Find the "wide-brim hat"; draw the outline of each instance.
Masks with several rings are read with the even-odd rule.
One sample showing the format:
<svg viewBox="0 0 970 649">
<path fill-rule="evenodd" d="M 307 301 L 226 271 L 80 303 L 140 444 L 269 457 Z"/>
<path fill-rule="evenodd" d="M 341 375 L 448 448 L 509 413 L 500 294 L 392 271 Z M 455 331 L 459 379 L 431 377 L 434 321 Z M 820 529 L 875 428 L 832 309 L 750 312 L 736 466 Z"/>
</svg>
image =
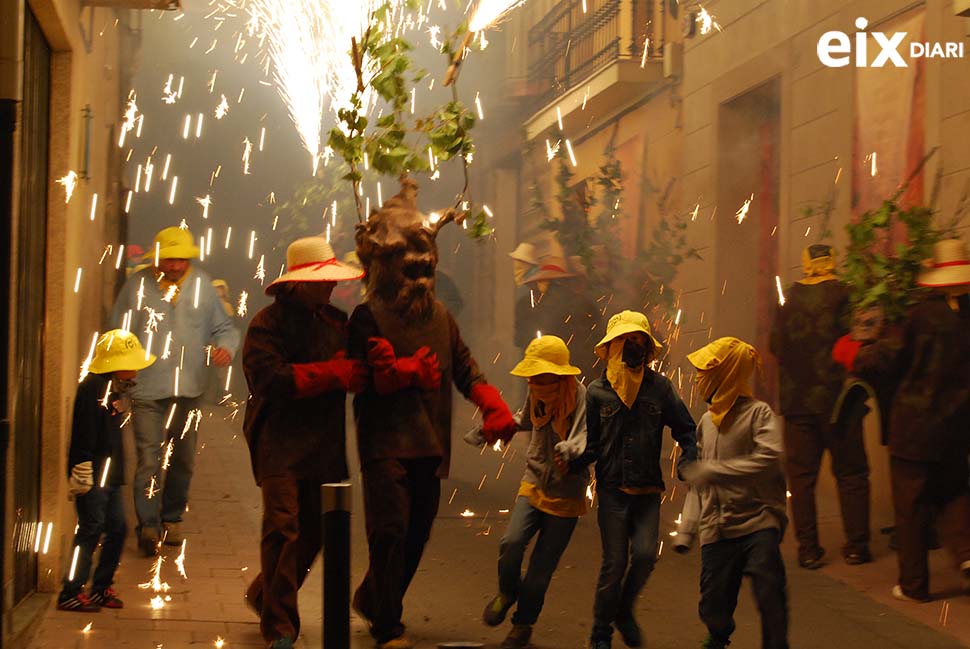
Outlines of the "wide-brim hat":
<svg viewBox="0 0 970 649">
<path fill-rule="evenodd" d="M 165 259 L 193 259 L 199 257 L 200 251 L 194 240 L 190 231 L 177 226 L 173 226 L 164 229 L 156 234 L 151 249 L 143 254 L 143 259 L 147 260 L 156 258 L 160 260 Z"/>
<path fill-rule="evenodd" d="M 620 336 L 628 333 L 641 332 L 645 334 L 653 344 L 655 354 L 661 347 L 661 343 L 652 335 L 649 320 L 645 314 L 638 312 L 625 310 L 611 316 L 608 322 L 605 336 L 599 341 L 594 350 L 597 355 L 606 359 L 609 343 Z"/>
<path fill-rule="evenodd" d="M 713 341 L 702 347 L 686 355 L 688 360 L 697 370 L 706 371 L 716 368 L 737 350 L 754 349 L 749 344 L 735 337 L 723 337 Z"/>
<path fill-rule="evenodd" d="M 97 341 L 94 355 L 88 367 L 89 373 L 104 374 L 119 371 L 136 371 L 144 369 L 156 362 L 156 356 L 145 351 L 137 337 L 133 333 L 120 329 L 116 329 L 105 333 Z"/>
<path fill-rule="evenodd" d="M 273 295 L 280 284 L 295 282 L 333 282 L 359 279 L 364 276 L 364 270 L 337 260 L 334 251 L 324 237 L 307 237 L 298 239 L 287 247 L 287 272 L 268 285 L 265 291 L 267 295 Z"/>
<path fill-rule="evenodd" d="M 542 281 L 547 281 L 559 279 L 575 278 L 577 274 L 569 269 L 569 265 L 564 257 L 554 257 L 550 256 L 542 259 L 532 272 L 522 281 L 527 284 Z"/>
<path fill-rule="evenodd" d="M 526 242 L 522 242 L 511 252 L 507 254 L 514 260 L 528 264 L 533 265 L 538 265 L 538 259 L 536 256 L 536 248 L 532 243 Z"/>
<path fill-rule="evenodd" d="M 958 239 L 946 239 L 938 242 L 934 245 L 934 254 L 929 267 L 918 275 L 917 283 L 921 286 L 928 287 L 940 287 L 970 285 L 970 256 L 963 241 Z"/>
<path fill-rule="evenodd" d="M 570 364 L 570 356 L 568 348 L 563 340 L 557 336 L 543 335 L 532 340 L 525 350 L 523 359 L 510 371 L 511 375 L 528 378 L 546 373 L 563 376 L 575 376 L 583 373 L 580 369 Z"/>
</svg>

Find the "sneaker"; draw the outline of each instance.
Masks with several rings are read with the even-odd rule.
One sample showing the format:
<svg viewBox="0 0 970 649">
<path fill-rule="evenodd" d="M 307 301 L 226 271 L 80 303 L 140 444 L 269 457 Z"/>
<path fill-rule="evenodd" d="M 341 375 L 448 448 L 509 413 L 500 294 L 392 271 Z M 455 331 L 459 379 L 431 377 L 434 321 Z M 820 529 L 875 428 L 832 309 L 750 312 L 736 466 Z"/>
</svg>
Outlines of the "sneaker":
<svg viewBox="0 0 970 649">
<path fill-rule="evenodd" d="M 89 598 L 91 601 L 105 608 L 114 609 L 120 609 L 124 607 L 123 601 L 118 598 L 115 590 L 110 587 L 102 591 L 92 592 Z"/>
<path fill-rule="evenodd" d="M 899 584 L 893 586 L 891 593 L 894 598 L 898 600 L 914 603 L 925 603 L 930 601 L 929 597 L 922 598 L 909 596 L 903 590 Z"/>
<path fill-rule="evenodd" d="M 845 554 L 844 558 L 846 565 L 857 565 L 866 564 L 872 562 L 873 558 L 869 550 L 867 549 L 857 552 L 849 552 Z"/>
<path fill-rule="evenodd" d="M 153 528 L 142 528 L 139 533 L 138 544 L 140 551 L 144 557 L 155 557 L 158 551 L 159 541 L 158 532 Z"/>
<path fill-rule="evenodd" d="M 521 649 L 529 646 L 532 632 L 532 625 L 515 624 L 500 646 L 503 649 Z"/>
<path fill-rule="evenodd" d="M 91 600 L 88 596 L 82 593 L 79 593 L 72 597 L 58 600 L 57 606 L 57 610 L 89 613 L 100 612 L 100 605 Z"/>
<path fill-rule="evenodd" d="M 269 649 L 293 649 L 294 645 L 294 641 L 290 638 L 285 636 L 275 640 L 269 644 Z"/>
<path fill-rule="evenodd" d="M 799 567 L 810 570 L 815 570 L 820 568 L 824 565 L 823 558 L 825 554 L 825 550 L 822 548 L 817 548 L 813 553 L 800 557 L 798 561 Z"/>
<path fill-rule="evenodd" d="M 378 644 L 378 649 L 414 649 L 414 643 L 406 635 L 402 635 L 385 642 Z"/>
<path fill-rule="evenodd" d="M 484 623 L 489 626 L 499 626 L 504 620 L 508 611 L 514 603 L 515 600 L 499 592 L 488 604 L 483 611 L 482 619 Z"/>
<path fill-rule="evenodd" d="M 725 649 L 730 642 L 723 642 L 715 638 L 709 634 L 702 644 L 702 649 Z"/>
<path fill-rule="evenodd" d="M 619 632 L 624 643 L 628 647 L 635 648 L 643 646 L 643 640 L 641 630 L 634 617 L 631 616 L 619 619 L 614 622 L 615 629 Z"/>
<path fill-rule="evenodd" d="M 162 527 L 162 537 L 164 544 L 172 546 L 181 546 L 184 538 L 181 528 L 181 522 L 163 522 Z"/>
</svg>

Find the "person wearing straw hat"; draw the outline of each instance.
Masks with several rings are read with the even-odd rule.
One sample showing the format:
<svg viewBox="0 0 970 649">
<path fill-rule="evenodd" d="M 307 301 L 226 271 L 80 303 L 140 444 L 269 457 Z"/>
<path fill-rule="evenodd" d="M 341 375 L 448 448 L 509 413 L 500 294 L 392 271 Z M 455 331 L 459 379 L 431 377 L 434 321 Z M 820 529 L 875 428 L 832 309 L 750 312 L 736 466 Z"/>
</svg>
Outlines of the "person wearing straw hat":
<svg viewBox="0 0 970 649">
<path fill-rule="evenodd" d="M 117 329 L 101 335 L 96 342 L 94 353 L 78 386 L 74 403 L 68 463 L 69 497 L 75 501 L 78 522 L 74 536 L 72 562 L 57 601 L 57 609 L 67 611 L 94 612 L 103 607 L 115 609 L 124 607 L 112 586 L 115 572 L 119 564 L 127 531 L 122 496 L 125 477 L 122 427 L 128 410 L 129 393 L 139 372 L 152 365 L 157 358 L 143 349 L 137 337 L 129 332 Z M 93 555 L 100 542 L 101 548 L 98 563 L 94 571 L 91 589 L 86 595 L 83 590 L 91 574 Z"/>
<path fill-rule="evenodd" d="M 845 562 L 853 566 L 870 562 L 870 499 L 869 470 L 860 418 L 851 427 L 837 428 L 829 421 L 846 376 L 844 369 L 830 356 L 834 344 L 848 332 L 849 306 L 849 288 L 835 276 L 835 255 L 830 245 L 816 244 L 804 248 L 802 255 L 803 277 L 787 288 L 785 304 L 777 307 L 770 338 L 770 349 L 779 362 L 780 411 L 784 416 L 786 463 L 794 530 L 798 543 L 798 561 L 801 568 L 816 569 L 823 565 L 824 548 L 820 547 L 816 514 L 815 489 L 824 451 L 829 451 L 836 480 L 846 541 L 841 551 Z"/>
<path fill-rule="evenodd" d="M 530 273 L 535 270 L 538 264 L 536 256 L 536 246 L 529 242 L 520 242 L 512 252 L 508 253 L 513 262 L 513 273 L 515 285 L 518 287 L 524 286 Z"/>
<path fill-rule="evenodd" d="M 596 484 L 599 503 L 597 514 L 603 551 L 602 563 L 594 603 L 594 619 L 590 643 L 591 649 L 610 649 L 614 626 L 627 646 L 638 647 L 643 645 L 642 633 L 635 619 L 634 606 L 654 567 L 658 551 L 661 495 L 665 488 L 660 460 L 663 429 L 668 426 L 682 453 L 677 465 L 678 472 L 696 457 L 696 425 L 687 408 L 667 378 L 649 367 L 662 346 L 652 335 L 647 315 L 632 311 L 623 311 L 610 317 L 605 335 L 595 347 L 595 353 L 607 364 L 603 376 L 590 384 L 586 397 L 587 445 L 583 454 L 570 464 L 575 472 L 595 461 Z"/>
<path fill-rule="evenodd" d="M 242 357 L 251 396 L 247 404 L 243 427 L 249 448 L 254 477 L 262 492 L 263 516 L 260 550 L 261 571 L 246 591 L 246 601 L 260 616 L 261 633 L 271 649 L 290 649 L 299 634 L 298 590 L 322 546 L 320 484 L 343 481 L 348 477 L 345 443 L 345 404 L 347 392 L 360 392 L 367 382 L 368 372 L 364 362 L 346 359 L 347 315 L 328 303 L 337 282 L 361 279 L 363 270 L 337 260 L 329 243 L 321 236 L 296 239 L 287 249 L 287 271 L 265 289 L 276 300 L 256 314 L 247 330 Z"/>
<path fill-rule="evenodd" d="M 583 453 L 586 443 L 586 389 L 576 378 L 582 370 L 570 364 L 570 353 L 564 341 L 556 336 L 545 335 L 533 340 L 525 351 L 524 357 L 511 371 L 512 375 L 527 379 L 529 391 L 525 404 L 516 417 L 519 430 L 531 430 L 525 470 L 506 531 L 500 543 L 498 566 L 499 591 L 484 609 L 483 622 L 491 627 L 501 625 L 510 607 L 517 605 L 511 620 L 513 627 L 501 645 L 502 649 L 514 649 L 528 646 L 554 571 L 571 538 L 579 517 L 586 513 L 585 490 L 590 478 L 586 468 L 570 473 L 567 463 Z M 521 572 L 525 552 L 530 540 L 538 534 L 524 579 Z"/>
<path fill-rule="evenodd" d="M 891 480 L 897 538 L 899 578 L 891 593 L 900 600 L 923 602 L 930 600 L 928 554 L 934 510 L 941 539 L 953 558 L 956 567 L 970 584 L 970 490 L 968 484 L 970 397 L 970 256 L 964 243 L 956 238 L 936 242 L 932 259 L 916 281 L 926 291 L 909 310 L 902 325 L 890 328 L 877 341 L 862 345 L 850 361 L 854 373 L 888 379 L 896 386 L 889 413 L 888 434 Z"/>
<path fill-rule="evenodd" d="M 206 388 L 209 366 L 228 367 L 239 346 L 240 335 L 221 303 L 208 275 L 193 262 L 200 254 L 190 230 L 170 226 L 157 233 L 152 248 L 146 254 L 153 265 L 129 276 L 116 299 L 111 318 L 113 324 L 134 333 L 146 349 L 158 352 L 159 360 L 144 371 L 132 392 L 132 411 L 137 463 L 133 484 L 139 546 L 144 556 L 154 556 L 161 540 L 170 545 L 181 545 L 184 537 L 181 524 L 187 504 L 194 467 L 201 398 Z M 163 471 L 163 458 L 171 449 L 167 471 Z"/>
<path fill-rule="evenodd" d="M 749 379 L 761 362 L 757 351 L 751 345 L 731 336 L 718 339 L 686 356 L 697 371 L 697 391 L 709 406 L 698 425 L 698 461 L 684 468 L 684 478 L 692 487 L 686 500 L 675 548 L 682 552 L 689 548 L 695 535 L 699 538 L 702 556 L 699 613 L 710 634 L 704 644 L 707 649 L 724 649 L 736 627 L 733 619 L 743 575 L 751 578 L 754 596 L 762 619 L 762 649 L 788 649 L 788 615 L 785 571 L 779 547 L 787 525 L 785 477 L 782 468 L 783 446 L 780 420 L 766 403 L 753 398 Z"/>
</svg>

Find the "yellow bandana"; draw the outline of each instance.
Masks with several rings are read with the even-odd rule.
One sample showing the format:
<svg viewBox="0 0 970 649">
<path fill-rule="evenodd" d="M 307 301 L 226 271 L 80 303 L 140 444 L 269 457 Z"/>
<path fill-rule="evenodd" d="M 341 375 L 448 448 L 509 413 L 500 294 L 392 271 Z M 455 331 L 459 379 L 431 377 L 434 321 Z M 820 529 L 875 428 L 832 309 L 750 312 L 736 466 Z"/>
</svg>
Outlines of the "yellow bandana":
<svg viewBox="0 0 970 649">
<path fill-rule="evenodd" d="M 750 345 L 734 337 L 726 337 L 714 341 L 708 345 L 688 355 L 688 360 L 698 369 L 697 378 L 697 385 L 701 398 L 706 401 L 713 396 L 708 408 L 711 414 L 713 423 L 718 427 L 740 396 L 753 397 L 749 379 L 756 365 L 760 362 L 758 352 Z"/>
<path fill-rule="evenodd" d="M 620 339 L 613 339 L 609 344 L 607 359 L 607 378 L 614 390 L 628 409 L 632 408 L 644 377 L 645 366 L 641 365 L 637 370 L 630 369 L 622 360 L 624 340 Z"/>
<path fill-rule="evenodd" d="M 575 410 L 578 384 L 574 376 L 565 376 L 555 383 L 546 385 L 530 384 L 531 408 L 530 417 L 535 429 L 539 429 L 552 419 L 553 427 L 561 440 L 565 440 L 568 435 L 569 419 Z"/>
</svg>

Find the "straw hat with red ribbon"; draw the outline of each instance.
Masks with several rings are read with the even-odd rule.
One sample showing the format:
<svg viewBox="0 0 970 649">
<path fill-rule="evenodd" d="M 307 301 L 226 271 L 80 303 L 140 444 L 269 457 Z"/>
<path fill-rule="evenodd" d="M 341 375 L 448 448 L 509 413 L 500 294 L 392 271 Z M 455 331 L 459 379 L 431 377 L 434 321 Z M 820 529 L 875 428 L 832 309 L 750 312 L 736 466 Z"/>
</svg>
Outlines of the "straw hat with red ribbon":
<svg viewBox="0 0 970 649">
<path fill-rule="evenodd" d="M 364 275 L 363 269 L 338 261 L 332 248 L 324 237 L 307 237 L 296 240 L 287 247 L 287 271 L 266 288 L 267 295 L 273 295 L 281 284 L 292 282 L 332 282 L 359 279 Z"/>
<path fill-rule="evenodd" d="M 944 287 L 970 285 L 970 256 L 964 243 L 958 239 L 946 239 L 935 243 L 933 258 L 925 271 L 920 273 L 917 282 L 920 286 L 929 287 Z"/>
</svg>

